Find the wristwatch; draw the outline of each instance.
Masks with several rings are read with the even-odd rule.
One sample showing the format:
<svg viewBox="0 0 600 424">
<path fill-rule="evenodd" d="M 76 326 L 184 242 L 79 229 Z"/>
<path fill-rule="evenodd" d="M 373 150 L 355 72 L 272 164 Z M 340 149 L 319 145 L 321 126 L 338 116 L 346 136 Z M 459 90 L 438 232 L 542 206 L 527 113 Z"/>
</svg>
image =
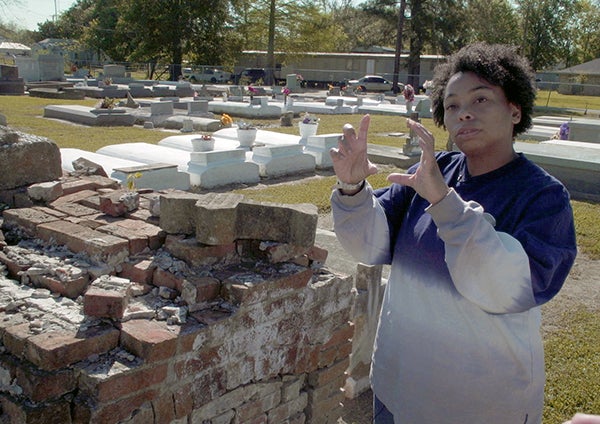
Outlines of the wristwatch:
<svg viewBox="0 0 600 424">
<path fill-rule="evenodd" d="M 335 183 L 334 188 L 347 191 L 353 191 L 361 189 L 363 187 L 365 180 L 360 181 L 359 183 L 353 184 L 343 182 L 339 180 L 337 180 L 336 185 Z"/>
</svg>

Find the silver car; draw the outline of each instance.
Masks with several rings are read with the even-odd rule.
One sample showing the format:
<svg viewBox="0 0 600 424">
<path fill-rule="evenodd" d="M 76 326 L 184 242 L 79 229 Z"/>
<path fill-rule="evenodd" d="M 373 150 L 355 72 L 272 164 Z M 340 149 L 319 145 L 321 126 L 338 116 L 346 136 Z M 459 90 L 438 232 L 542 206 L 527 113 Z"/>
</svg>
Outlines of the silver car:
<svg viewBox="0 0 600 424">
<path fill-rule="evenodd" d="M 391 82 L 380 76 L 372 75 L 366 75 L 361 78 L 357 80 L 352 80 L 348 81 L 347 89 L 351 90 L 355 92 L 373 92 L 380 91 L 378 92 L 391 91 L 393 86 Z M 400 92 L 403 88 L 403 84 L 399 84 Z"/>
</svg>

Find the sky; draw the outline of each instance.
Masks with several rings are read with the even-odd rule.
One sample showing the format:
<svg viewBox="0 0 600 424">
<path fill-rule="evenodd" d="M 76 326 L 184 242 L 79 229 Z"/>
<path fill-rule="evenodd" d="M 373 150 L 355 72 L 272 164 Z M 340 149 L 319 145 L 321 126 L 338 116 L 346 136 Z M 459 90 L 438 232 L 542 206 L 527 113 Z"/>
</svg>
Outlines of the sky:
<svg viewBox="0 0 600 424">
<path fill-rule="evenodd" d="M 76 0 L 6 0 L 3 2 L 9 4 L 0 6 L 0 19 L 5 23 L 11 22 L 17 24 L 20 28 L 24 28 L 30 30 L 38 30 L 38 24 L 53 19 L 56 10 L 60 14 L 68 9 L 74 4 Z"/>
</svg>

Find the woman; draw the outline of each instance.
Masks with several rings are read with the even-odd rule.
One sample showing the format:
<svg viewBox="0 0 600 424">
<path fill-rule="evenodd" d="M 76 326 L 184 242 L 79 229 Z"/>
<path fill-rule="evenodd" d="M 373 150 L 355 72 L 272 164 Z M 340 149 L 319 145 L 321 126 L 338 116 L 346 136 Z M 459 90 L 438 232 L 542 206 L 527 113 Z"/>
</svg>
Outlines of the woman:
<svg viewBox="0 0 600 424">
<path fill-rule="evenodd" d="M 535 82 L 528 63 L 509 46 L 476 44 L 463 48 L 435 70 L 432 97 L 434 123 L 444 126 L 460 151 L 434 154 L 434 138 L 422 125 L 409 120 L 407 125 L 420 136 L 422 160 L 405 174 L 390 174 L 390 186 L 375 192 L 364 179 L 377 171 L 368 160 L 366 151 L 369 116 L 362 118 L 358 133 L 347 124 L 337 148 L 330 152 L 339 182 L 331 197 L 335 232 L 342 244 L 359 261 L 372 264 L 391 263 L 391 270 L 382 307 L 372 360 L 371 381 L 374 393 L 374 421 L 402 423 L 541 423 L 544 381 L 543 348 L 540 333 L 540 306 L 552 298 L 560 289 L 574 261 L 576 247 L 572 212 L 568 193 L 561 183 L 513 149 L 513 138 L 530 127 L 535 95 Z"/>
</svg>

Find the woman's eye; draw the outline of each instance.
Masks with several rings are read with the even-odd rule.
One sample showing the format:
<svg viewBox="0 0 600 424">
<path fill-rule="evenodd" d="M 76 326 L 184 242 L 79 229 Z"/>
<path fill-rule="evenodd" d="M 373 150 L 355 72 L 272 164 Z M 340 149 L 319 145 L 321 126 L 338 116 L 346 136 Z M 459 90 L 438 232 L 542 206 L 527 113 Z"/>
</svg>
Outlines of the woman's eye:
<svg viewBox="0 0 600 424">
<path fill-rule="evenodd" d="M 486 97 L 480 97 L 478 98 L 477 98 L 476 102 L 478 103 L 482 103 L 488 100 L 487 99 Z"/>
<path fill-rule="evenodd" d="M 452 104 L 449 104 L 445 106 L 445 110 L 451 110 L 456 108 L 456 105 Z"/>
</svg>

